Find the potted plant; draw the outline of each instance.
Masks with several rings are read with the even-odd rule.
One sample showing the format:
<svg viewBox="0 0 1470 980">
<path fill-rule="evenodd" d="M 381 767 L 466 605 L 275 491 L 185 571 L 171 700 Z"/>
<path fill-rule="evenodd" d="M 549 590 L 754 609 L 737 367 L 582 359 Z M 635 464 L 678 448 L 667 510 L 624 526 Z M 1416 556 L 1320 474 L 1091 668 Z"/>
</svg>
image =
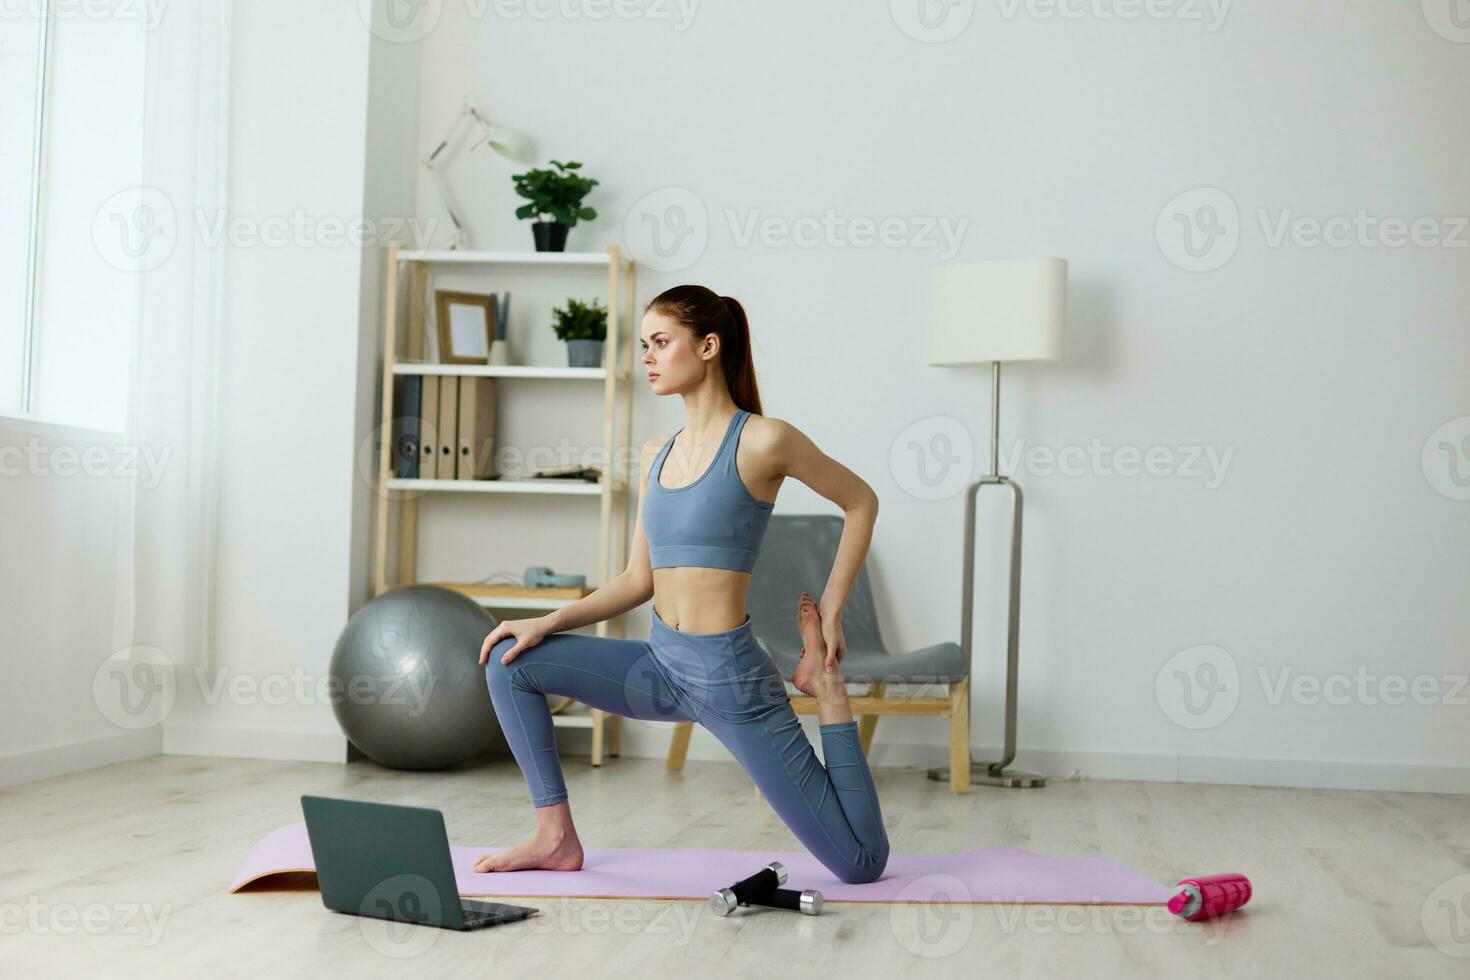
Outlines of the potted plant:
<svg viewBox="0 0 1470 980">
<path fill-rule="evenodd" d="M 554 308 L 552 326 L 558 337 L 568 343 L 568 367 L 602 367 L 603 349 L 607 324 L 607 308 L 594 298 L 590 305 L 570 297 L 566 303 L 566 309 Z"/>
<path fill-rule="evenodd" d="M 554 169 L 533 168 L 521 174 L 513 175 L 516 193 L 529 201 L 515 211 L 519 219 L 532 219 L 536 251 L 563 251 L 568 231 L 580 220 L 594 220 L 598 214 L 593 208 L 583 206 L 582 201 L 599 182 L 576 173 L 583 165 L 579 162 L 563 163 L 553 160 L 551 164 Z"/>
</svg>

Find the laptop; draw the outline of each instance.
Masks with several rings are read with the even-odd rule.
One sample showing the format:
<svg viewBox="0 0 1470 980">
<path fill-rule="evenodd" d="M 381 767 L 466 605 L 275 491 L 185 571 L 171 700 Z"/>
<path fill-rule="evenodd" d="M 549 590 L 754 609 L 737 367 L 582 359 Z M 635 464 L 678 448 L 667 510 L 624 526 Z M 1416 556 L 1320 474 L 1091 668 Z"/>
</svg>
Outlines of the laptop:
<svg viewBox="0 0 1470 980">
<path fill-rule="evenodd" d="M 440 810 L 306 795 L 301 800 L 323 904 L 332 911 L 465 931 L 516 921 L 537 913 L 538 909 L 496 902 L 462 899 L 458 893 L 444 821 Z"/>
</svg>

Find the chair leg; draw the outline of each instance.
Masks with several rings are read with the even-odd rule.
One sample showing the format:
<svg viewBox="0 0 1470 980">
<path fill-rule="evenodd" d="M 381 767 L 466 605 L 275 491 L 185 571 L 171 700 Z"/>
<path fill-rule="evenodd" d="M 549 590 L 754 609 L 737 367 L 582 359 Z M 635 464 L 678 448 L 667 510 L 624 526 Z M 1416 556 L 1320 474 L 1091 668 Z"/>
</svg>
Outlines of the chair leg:
<svg viewBox="0 0 1470 980">
<path fill-rule="evenodd" d="M 590 711 L 592 719 L 591 758 L 591 765 L 595 767 L 601 766 L 603 759 L 603 753 L 606 723 L 606 712 L 592 707 Z"/>
<path fill-rule="evenodd" d="M 666 762 L 666 770 L 682 770 L 686 757 L 692 733 L 693 722 L 678 722 L 675 726 Z"/>
<path fill-rule="evenodd" d="M 879 717 L 877 714 L 859 716 L 859 729 L 860 743 L 865 757 L 869 755 L 872 741 Z M 886 689 L 886 684 L 879 682 L 874 682 L 870 687 L 869 695 L 875 698 L 882 698 Z"/>
<path fill-rule="evenodd" d="M 968 793 L 970 786 L 971 760 L 968 741 L 969 729 L 969 677 L 950 686 L 950 785 L 954 793 Z"/>
<path fill-rule="evenodd" d="M 615 714 L 610 714 L 608 718 L 607 735 L 607 754 L 612 757 L 619 757 L 620 753 L 622 716 Z"/>
</svg>

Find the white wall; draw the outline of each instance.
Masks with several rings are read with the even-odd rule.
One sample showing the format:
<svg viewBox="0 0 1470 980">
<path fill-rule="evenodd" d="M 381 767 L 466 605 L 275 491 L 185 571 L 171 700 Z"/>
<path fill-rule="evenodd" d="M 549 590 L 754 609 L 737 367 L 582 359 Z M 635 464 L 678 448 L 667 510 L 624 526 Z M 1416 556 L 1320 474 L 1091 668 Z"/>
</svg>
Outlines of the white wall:
<svg viewBox="0 0 1470 980">
<path fill-rule="evenodd" d="M 159 729 L 115 725 L 94 699 L 94 680 L 119 644 L 113 633 L 119 526 L 127 507 L 127 477 L 118 474 L 126 458 L 115 435 L 48 423 L 0 419 L 0 577 L 0 620 L 5 626 L 0 658 L 11 691 L 0 730 L 0 787 L 158 752 L 161 741 Z"/>
<path fill-rule="evenodd" d="M 584 160 L 602 218 L 573 232 L 569 248 L 599 249 L 676 200 L 704 209 L 707 244 L 685 267 L 640 276 L 640 301 L 679 281 L 698 281 L 742 298 L 751 313 L 765 413 L 789 420 L 871 483 L 884 503 L 870 558 L 889 640 L 900 649 L 958 637 L 963 471 L 983 472 L 988 447 L 988 369 L 932 369 L 926 362 L 927 273 L 949 250 L 935 245 L 804 247 L 741 237 L 750 220 L 897 218 L 911 235 L 927 220 L 962 231 L 957 258 L 1061 254 L 1071 261 L 1073 315 L 1065 362 L 1006 369 L 1001 439 L 1026 496 L 1021 760 L 1059 774 L 1470 790 L 1470 691 L 1457 685 L 1470 668 L 1470 531 L 1463 502 L 1436 491 L 1447 456 L 1425 469 L 1420 452 L 1440 424 L 1468 415 L 1470 249 L 1459 247 L 1273 246 L 1261 223 L 1291 216 L 1449 217 L 1470 214 L 1463 164 L 1470 150 L 1460 98 L 1470 80 L 1470 49 L 1435 32 L 1414 3 L 1157 5 L 1204 20 L 1044 16 L 1049 7 L 981 2 L 953 40 L 924 44 L 900 27 L 905 5 L 704 0 L 686 24 L 678 4 L 611 5 L 650 16 L 590 18 L 587 5 L 446 3 L 423 48 L 421 148 L 437 137 L 465 96 L 536 139 L 539 158 Z M 978 595 L 975 741 L 982 755 L 999 741 L 1002 538 L 983 531 Z M 454 533 L 462 507 L 421 508 L 423 578 L 443 569 L 521 569 L 539 554 L 535 541 Z M 1237 251 L 1214 272 L 1187 272 L 1169 212 L 1175 196 L 1200 186 L 1223 189 L 1240 213 Z M 482 248 L 528 248 L 530 231 L 511 216 L 510 165 L 481 151 L 458 185 Z M 1082 453 L 1092 446 L 1168 449 L 1171 476 L 1123 476 L 1088 465 L 1079 476 L 1026 464 L 1031 447 Z M 884 720 L 873 755 L 878 763 L 942 764 L 942 726 L 917 719 Z M 1284 670 L 1336 684 L 1363 674 L 1369 694 L 1338 704 L 1271 698 Z M 1207 680 L 1190 650 L 1209 643 L 1239 679 L 1212 700 L 1196 685 L 1190 714 L 1181 677 Z M 926 500 L 919 465 L 940 473 L 933 435 L 965 431 L 944 499 Z M 678 427 L 681 405 L 639 392 L 634 441 Z M 1387 676 L 1431 679 L 1434 705 L 1371 703 Z M 666 731 L 633 725 L 626 752 L 661 754 Z M 783 513 L 831 507 L 794 482 L 782 490 Z M 1189 446 L 1214 451 L 1223 475 L 1188 473 Z M 986 527 L 999 526 L 998 499 L 981 508 Z M 423 217 L 440 214 L 421 184 Z"/>
<path fill-rule="evenodd" d="M 299 4 L 270 0 L 234 6 L 229 189 L 230 217 L 257 229 L 300 214 L 308 231 L 283 245 L 237 244 L 231 248 L 227 265 L 220 429 L 226 449 L 220 505 L 218 655 L 220 692 L 182 677 L 177 705 L 165 726 L 164 751 L 328 759 L 345 758 L 345 744 L 327 700 L 316 693 L 351 604 L 356 445 L 362 249 L 342 243 L 339 224 L 363 216 L 367 138 L 369 34 L 352 3 Z M 305 696 L 296 695 L 295 677 L 305 678 Z M 228 683 L 238 683 L 243 696 L 231 695 Z"/>
<path fill-rule="evenodd" d="M 395 42 L 384 24 L 385 6 L 375 8 L 379 26 L 370 41 L 363 214 L 375 227 L 374 244 L 362 251 L 356 418 L 355 467 L 352 500 L 351 612 L 372 597 L 372 545 L 378 499 L 374 489 L 381 407 L 386 246 L 394 240 L 408 247 L 426 247 L 429 239 L 414 224 L 418 154 L 419 45 Z"/>
</svg>

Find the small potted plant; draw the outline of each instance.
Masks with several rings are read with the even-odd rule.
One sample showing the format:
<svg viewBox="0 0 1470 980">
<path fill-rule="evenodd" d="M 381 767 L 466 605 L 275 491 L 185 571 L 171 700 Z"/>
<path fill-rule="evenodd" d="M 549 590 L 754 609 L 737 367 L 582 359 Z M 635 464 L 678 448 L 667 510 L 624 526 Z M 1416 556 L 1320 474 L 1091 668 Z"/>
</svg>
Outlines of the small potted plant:
<svg viewBox="0 0 1470 980">
<path fill-rule="evenodd" d="M 529 201 L 515 211 L 517 218 L 534 220 L 533 233 L 536 251 L 564 251 L 568 231 L 580 220 L 593 220 L 598 216 L 594 208 L 582 206 L 582 201 L 599 182 L 576 173 L 583 165 L 579 162 L 563 163 L 553 160 L 551 164 L 554 169 L 533 168 L 524 173 L 513 175 L 516 193 Z"/>
<path fill-rule="evenodd" d="M 554 307 L 552 328 L 560 339 L 568 343 L 568 367 L 602 367 L 608 310 L 595 298 L 590 305 L 573 298 L 568 298 L 565 309 Z"/>
</svg>

